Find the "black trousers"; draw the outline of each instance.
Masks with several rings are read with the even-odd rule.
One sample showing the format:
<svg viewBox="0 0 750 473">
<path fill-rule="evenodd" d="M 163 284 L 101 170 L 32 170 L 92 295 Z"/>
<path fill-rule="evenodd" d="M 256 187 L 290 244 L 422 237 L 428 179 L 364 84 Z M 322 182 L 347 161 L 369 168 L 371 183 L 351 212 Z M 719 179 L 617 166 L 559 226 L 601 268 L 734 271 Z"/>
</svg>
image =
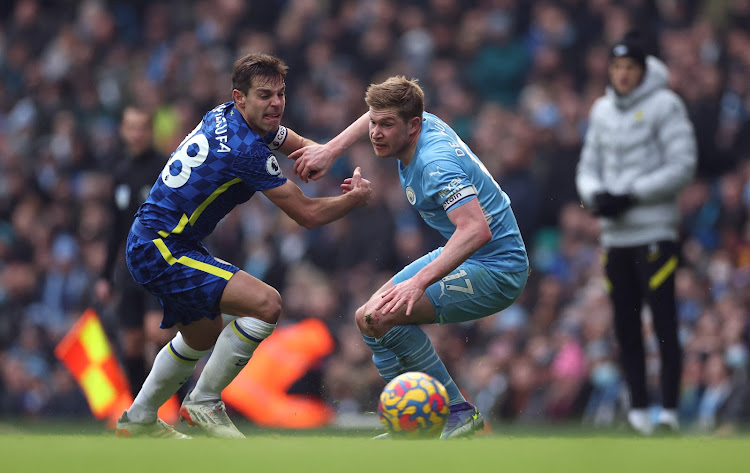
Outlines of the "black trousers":
<svg viewBox="0 0 750 473">
<path fill-rule="evenodd" d="M 632 408 L 646 408 L 649 402 L 647 391 L 645 356 L 642 327 L 641 311 L 644 301 L 650 307 L 653 317 L 653 326 L 658 340 L 661 363 L 660 377 L 661 403 L 664 408 L 675 409 L 678 404 L 682 366 L 682 352 L 678 337 L 675 292 L 675 273 L 679 260 L 679 247 L 676 242 L 662 241 L 653 244 L 633 247 L 610 248 L 605 253 L 605 271 L 610 284 L 610 297 L 614 307 L 614 322 L 615 334 L 619 344 L 619 359 L 629 389 Z"/>
</svg>

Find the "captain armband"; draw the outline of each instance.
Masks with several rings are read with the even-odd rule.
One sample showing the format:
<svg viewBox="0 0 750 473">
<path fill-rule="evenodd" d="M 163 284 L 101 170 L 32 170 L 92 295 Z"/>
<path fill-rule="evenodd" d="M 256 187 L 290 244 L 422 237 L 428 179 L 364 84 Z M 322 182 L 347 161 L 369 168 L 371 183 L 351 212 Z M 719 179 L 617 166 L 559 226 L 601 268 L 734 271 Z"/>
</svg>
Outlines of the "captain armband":
<svg viewBox="0 0 750 473">
<path fill-rule="evenodd" d="M 448 196 L 444 203 L 442 205 L 444 210 L 447 211 L 451 208 L 460 203 L 473 196 L 477 195 L 477 189 L 472 185 L 457 190 Z"/>
<path fill-rule="evenodd" d="M 279 127 L 275 135 L 271 141 L 267 146 L 272 150 L 276 150 L 282 146 L 286 139 L 288 135 L 288 129 L 284 126 L 279 126 Z"/>
</svg>

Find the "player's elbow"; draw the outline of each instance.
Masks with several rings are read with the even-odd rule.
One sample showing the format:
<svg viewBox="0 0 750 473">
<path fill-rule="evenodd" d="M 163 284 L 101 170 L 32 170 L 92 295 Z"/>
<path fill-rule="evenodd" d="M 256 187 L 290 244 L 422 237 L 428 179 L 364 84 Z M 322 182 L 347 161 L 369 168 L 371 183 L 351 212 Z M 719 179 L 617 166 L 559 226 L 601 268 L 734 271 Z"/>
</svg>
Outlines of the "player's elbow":
<svg viewBox="0 0 750 473">
<path fill-rule="evenodd" d="M 492 232 L 488 225 L 485 224 L 476 229 L 475 236 L 475 241 L 481 246 L 489 242 L 492 238 Z"/>
<path fill-rule="evenodd" d="M 292 217 L 297 224 L 309 230 L 317 227 L 322 224 L 315 218 L 315 214 L 312 212 L 302 212 Z"/>
<path fill-rule="evenodd" d="M 309 230 L 318 226 L 313 219 L 307 216 L 296 216 L 298 217 L 293 217 L 294 221 L 299 225 L 304 228 Z"/>
<path fill-rule="evenodd" d="M 298 223 L 303 227 L 309 230 L 320 226 L 321 224 L 313 220 L 304 220 L 306 221 L 298 222 Z"/>
</svg>

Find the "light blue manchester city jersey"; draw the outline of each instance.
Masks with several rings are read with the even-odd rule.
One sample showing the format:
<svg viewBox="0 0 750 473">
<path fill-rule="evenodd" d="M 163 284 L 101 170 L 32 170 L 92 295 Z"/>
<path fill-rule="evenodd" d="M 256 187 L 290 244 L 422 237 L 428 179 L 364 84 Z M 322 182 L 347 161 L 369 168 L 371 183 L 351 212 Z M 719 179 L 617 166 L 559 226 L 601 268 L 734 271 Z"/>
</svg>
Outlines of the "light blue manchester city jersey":
<svg viewBox="0 0 750 473">
<path fill-rule="evenodd" d="M 471 258 L 505 272 L 519 272 L 528 269 L 527 254 L 509 199 L 478 158 L 447 124 L 434 115 L 427 112 L 423 113 L 422 129 L 413 160 L 406 168 L 399 160 L 399 172 L 400 180 L 409 202 L 419 213 L 428 225 L 437 230 L 447 239 L 455 232 L 456 228 L 447 216 L 449 212 L 473 199 L 478 199 L 492 233 L 492 239 L 475 253 Z"/>
</svg>

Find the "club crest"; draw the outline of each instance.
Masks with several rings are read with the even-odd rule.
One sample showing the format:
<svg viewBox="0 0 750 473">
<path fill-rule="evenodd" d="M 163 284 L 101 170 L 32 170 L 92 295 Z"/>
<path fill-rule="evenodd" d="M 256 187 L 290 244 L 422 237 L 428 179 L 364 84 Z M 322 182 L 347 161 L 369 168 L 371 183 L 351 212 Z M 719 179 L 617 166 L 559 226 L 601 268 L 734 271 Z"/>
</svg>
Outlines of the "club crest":
<svg viewBox="0 0 750 473">
<path fill-rule="evenodd" d="M 407 186 L 406 190 L 406 195 L 407 199 L 411 205 L 415 205 L 416 201 L 416 196 L 413 190 L 410 186 Z"/>
</svg>

